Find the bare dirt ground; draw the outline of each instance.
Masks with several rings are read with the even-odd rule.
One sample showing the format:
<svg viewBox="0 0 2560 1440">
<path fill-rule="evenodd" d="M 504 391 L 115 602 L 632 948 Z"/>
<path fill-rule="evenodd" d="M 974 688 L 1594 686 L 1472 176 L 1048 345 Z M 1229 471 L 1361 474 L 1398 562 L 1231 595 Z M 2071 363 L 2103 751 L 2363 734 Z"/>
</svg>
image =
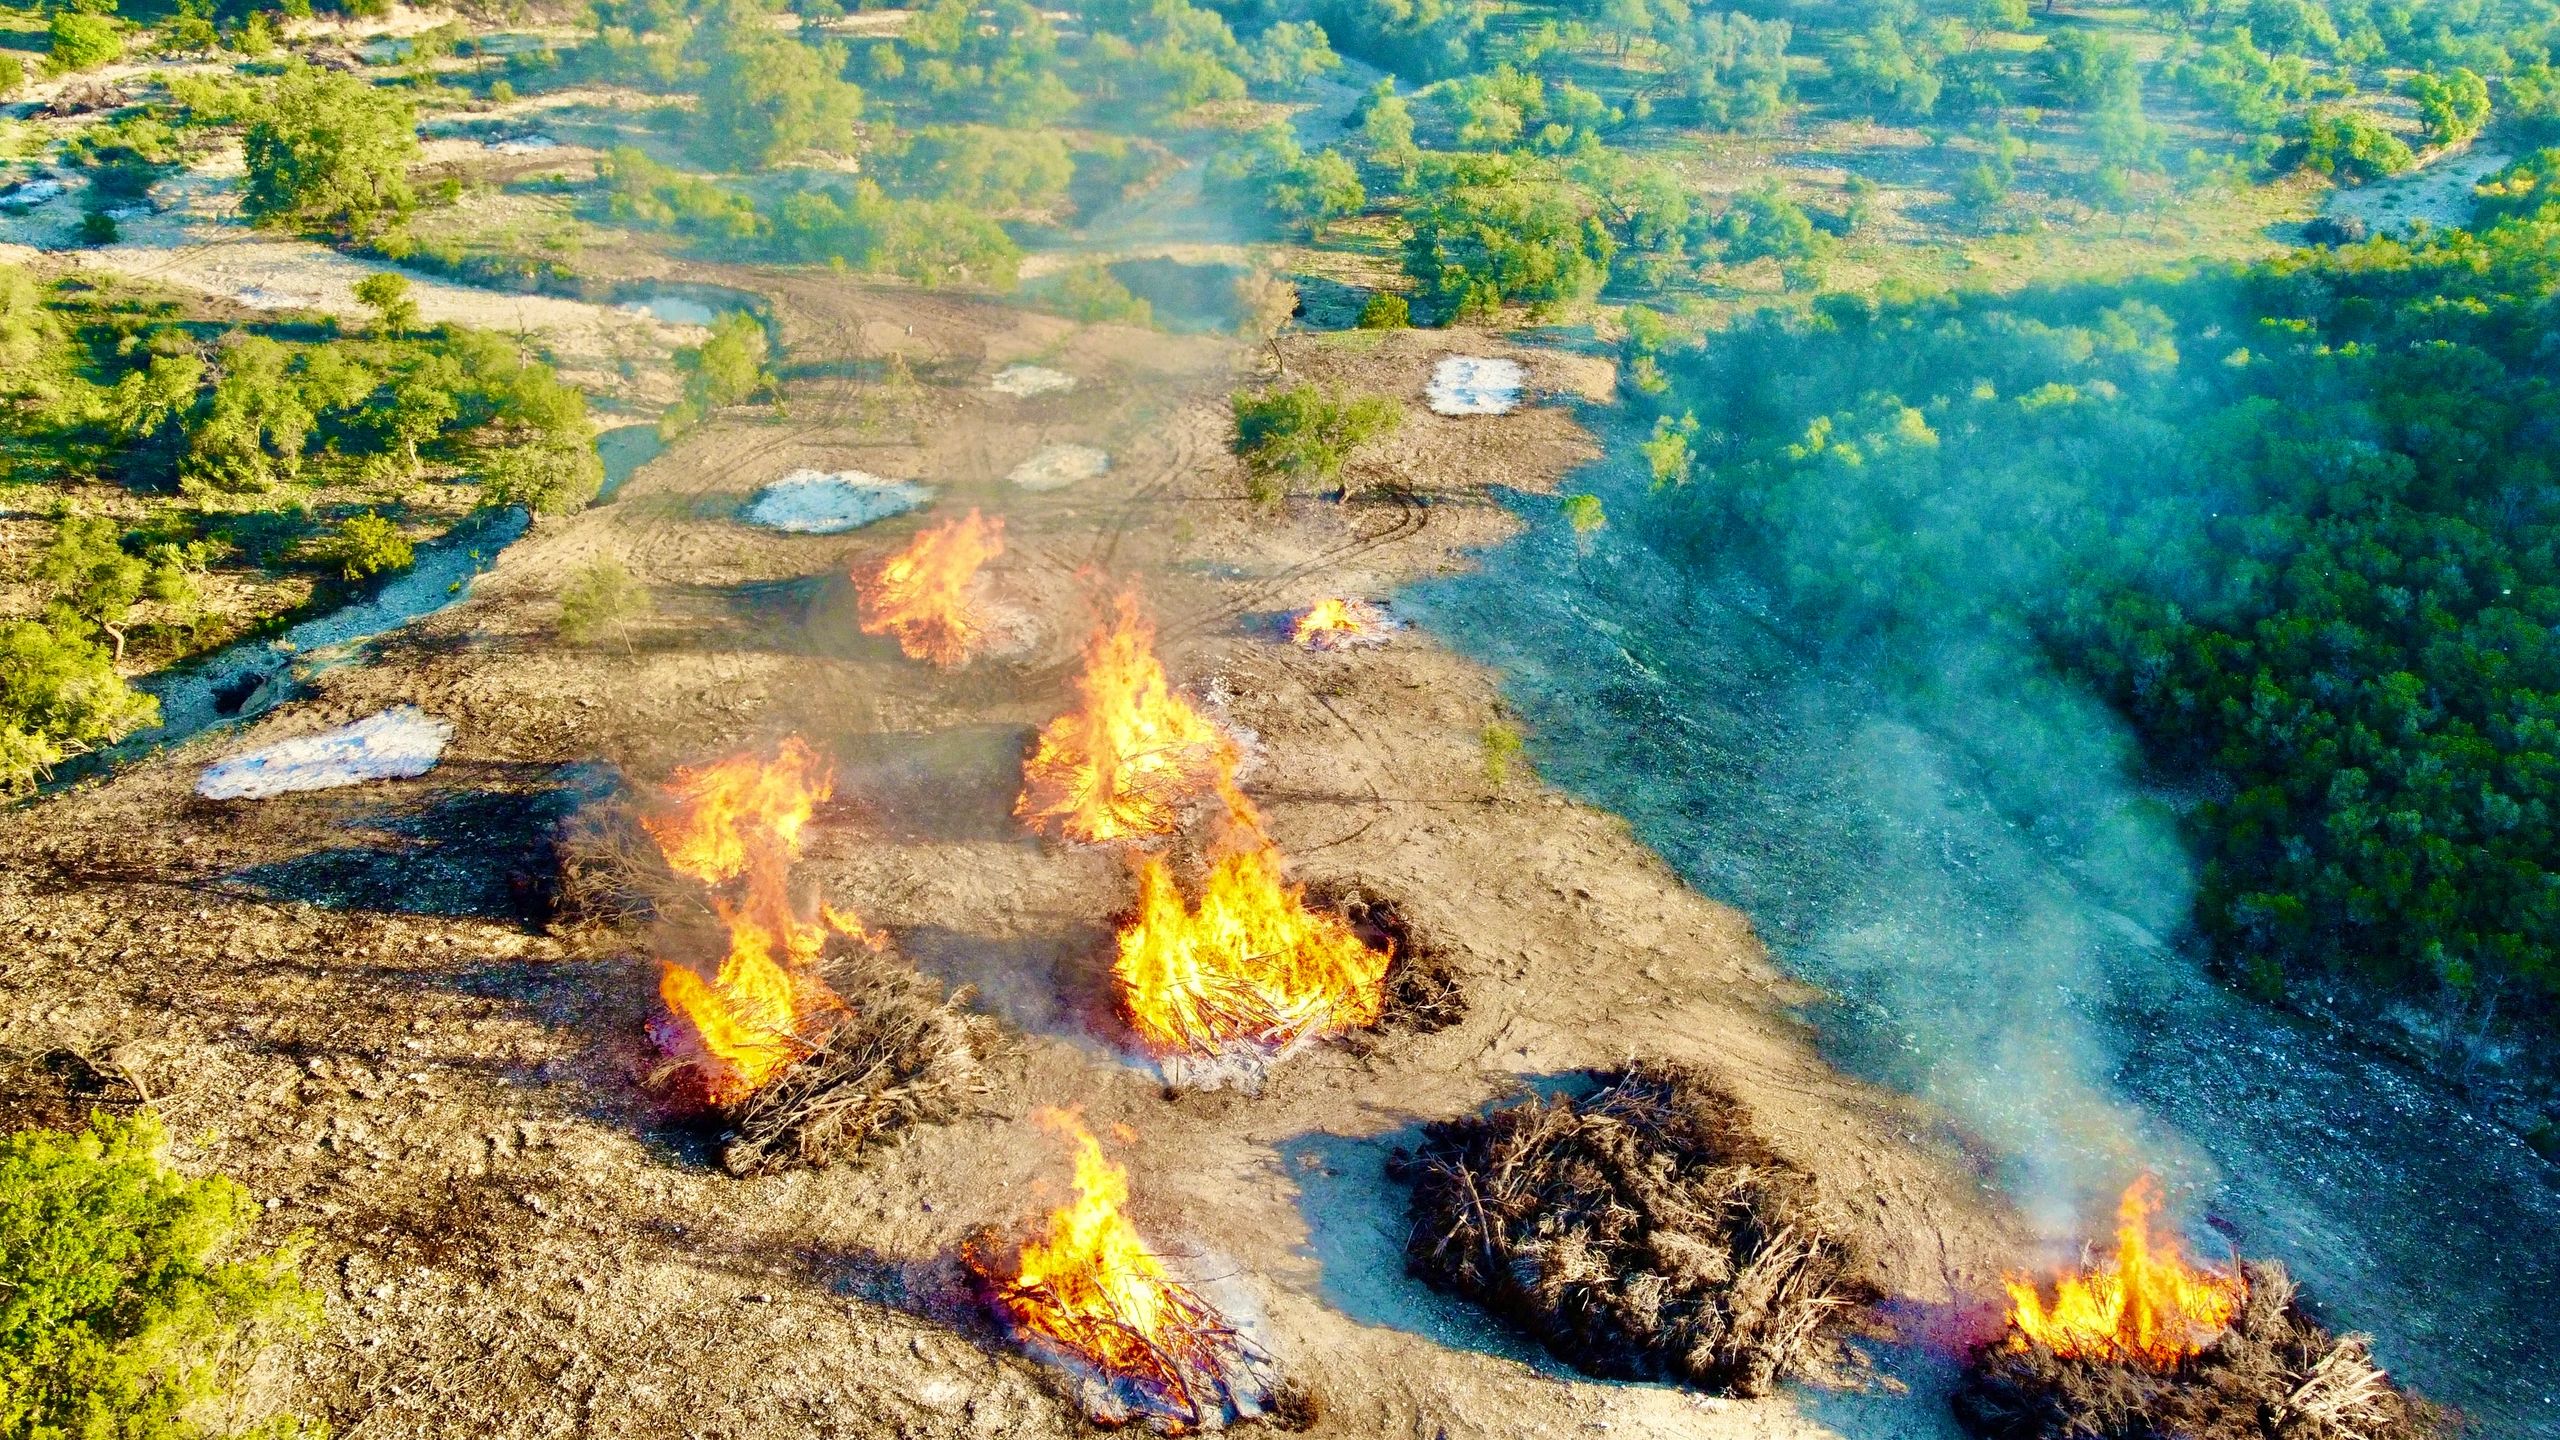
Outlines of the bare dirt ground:
<svg viewBox="0 0 2560 1440">
<path fill-rule="evenodd" d="M 305 1232 L 328 1320 L 298 1361 L 300 1392 L 345 1437 L 1040 1435 L 1080 1428 L 1047 1378 L 954 1304 L 952 1250 L 972 1228 L 1035 1216 L 1065 1196 L 1065 1150 L 1028 1118 L 1041 1106 L 1075 1106 L 1133 1173 L 1137 1224 L 1259 1307 L 1262 1337 L 1321 1399 L 1329 1436 L 1819 1435 L 1791 1401 L 1735 1402 L 1572 1377 L 1402 1275 L 1403 1199 L 1380 1162 L 1420 1121 L 1479 1107 L 1528 1079 L 1645 1054 L 1694 1061 L 1724 1077 L 1876 1252 L 1882 1284 L 1922 1328 L 1964 1312 L 2024 1242 L 1960 1157 L 1923 1139 L 1931 1120 L 1826 1068 L 1742 917 L 1690 892 L 1618 822 L 1521 778 L 1488 780 L 1477 736 L 1498 709 L 1492 677 L 1409 631 L 1380 651 L 1308 654 L 1272 643 L 1268 617 L 1328 594 L 1379 595 L 1502 538 L 1514 523 L 1487 486 L 1551 487 L 1592 445 L 1559 399 L 1499 419 L 1439 420 L 1419 404 L 1431 363 L 1451 346 L 1521 357 L 1548 396 L 1606 393 L 1606 365 L 1442 332 L 1294 344 L 1289 371 L 1404 396 L 1409 424 L 1354 473 L 1367 499 L 1253 511 L 1225 445 L 1224 395 L 1257 359 L 1231 342 L 1098 327 L 825 276 L 702 269 L 690 274 L 772 294 L 795 380 L 786 411 L 729 414 L 673 446 L 608 503 L 520 541 L 470 597 L 263 720 L 0 818 L 0 1044 L 111 1051 L 155 1092 L 187 1168 L 225 1171 L 268 1198 L 270 1239 Z M 545 927 L 553 823 L 587 797 L 797 731 L 831 753 L 840 776 L 802 869 L 934 975 L 974 983 L 1009 1037 L 979 1109 L 860 1168 L 732 1180 L 643 1093 L 654 970 L 639 928 Z M 1266 754 L 1247 780 L 1304 880 L 1353 879 L 1395 898 L 1457 963 L 1473 1008 L 1454 1029 L 1298 1055 L 1258 1095 L 1169 1097 L 1124 1051 L 1101 990 L 1110 919 L 1133 892 L 1121 859 L 1032 841 L 1008 815 L 1027 734 L 1061 706 L 1097 573 L 1143 586 L 1177 679 L 1219 689 Z M 1008 517 L 997 591 L 1046 627 L 1028 659 L 941 675 L 856 632 L 846 573 L 970 504 Z M 405 700 L 458 726 L 444 766 L 419 780 L 249 804 L 195 799 L 199 766 L 227 750 L 339 724 Z M 840 537 L 782 536 L 730 518 L 756 487 L 802 465 L 920 479 L 940 491 L 929 510 Z M 659 608 L 624 642 L 572 648 L 553 638 L 556 587 L 601 555 L 620 556 L 652 586 Z M 1104 447 L 1109 475 L 1035 494 L 1001 478 L 1043 444 Z M 1014 400 L 986 381 L 1019 360 L 1078 376 L 1073 392 Z"/>
</svg>

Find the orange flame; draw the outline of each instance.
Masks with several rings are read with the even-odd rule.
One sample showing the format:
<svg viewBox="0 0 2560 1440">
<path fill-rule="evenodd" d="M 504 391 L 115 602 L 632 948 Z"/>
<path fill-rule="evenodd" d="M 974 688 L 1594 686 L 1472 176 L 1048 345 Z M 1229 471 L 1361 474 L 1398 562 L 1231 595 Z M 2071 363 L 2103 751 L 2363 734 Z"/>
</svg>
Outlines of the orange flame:
<svg viewBox="0 0 2560 1440">
<path fill-rule="evenodd" d="M 1284 884 L 1282 854 L 1264 832 L 1261 817 L 1228 774 L 1220 782 L 1229 807 L 1229 825 L 1195 906 L 1185 903 L 1165 863 L 1151 855 L 1141 863 L 1138 914 L 1119 934 L 1115 976 L 1123 1011 L 1140 1038 L 1160 1053 L 1216 1056 L 1240 1041 L 1276 1055 L 1304 1039 L 1377 1024 L 1384 1006 L 1384 980 L 1393 953 L 1370 950 L 1341 919 L 1309 909 L 1302 888 Z"/>
<path fill-rule="evenodd" d="M 1377 639 L 1382 628 L 1381 617 L 1373 605 L 1335 597 L 1321 600 L 1298 615 L 1292 624 L 1291 640 L 1302 648 L 1325 650 L 1339 649 Z"/>
<path fill-rule="evenodd" d="M 758 861 L 784 866 L 799 853 L 801 832 L 817 808 L 832 795 L 832 776 L 819 756 L 798 736 L 786 738 L 771 763 L 747 753 L 700 768 L 679 768 L 665 787 L 675 809 L 641 817 L 642 828 L 657 842 L 671 869 L 714 886 L 737 877 Z"/>
<path fill-rule="evenodd" d="M 1074 1200 L 1050 1214 L 1043 1236 L 1022 1246 L 1013 1277 L 996 1279 L 998 1301 L 1015 1324 L 1116 1375 L 1155 1379 L 1205 1335 L 1226 1329 L 1206 1304 L 1169 1274 L 1122 1212 L 1129 1197 L 1128 1171 L 1105 1158 L 1098 1141 L 1071 1113 L 1044 1109 L 1040 1122 L 1068 1136 L 1076 1146 Z"/>
<path fill-rule="evenodd" d="M 799 854 L 802 829 L 832 791 L 832 776 L 816 752 L 793 736 L 770 762 L 751 754 L 677 772 L 667 788 L 677 808 L 641 820 L 675 871 L 715 886 L 746 877 L 741 904 L 715 894 L 712 905 L 729 931 L 729 952 L 709 981 L 685 965 L 661 961 L 660 996 L 688 1037 L 713 1102 L 726 1105 L 752 1093 L 811 1047 L 811 1034 L 844 1007 L 813 970 L 830 928 L 859 935 L 859 924 L 828 907 L 818 922 L 798 916 L 789 898 L 789 865 Z"/>
<path fill-rule="evenodd" d="M 971 590 L 981 567 L 1002 552 L 1003 519 L 984 520 L 974 507 L 965 517 L 919 533 L 910 544 L 867 576 L 857 576 L 862 633 L 893 636 L 907 657 L 952 669 L 967 662 L 985 639 L 986 619 Z"/>
<path fill-rule="evenodd" d="M 1052 830 L 1065 839 L 1096 842 L 1169 834 L 1177 828 L 1185 803 L 1211 793 L 1236 761 L 1234 742 L 1174 691 L 1153 649 L 1154 634 L 1133 593 L 1118 596 L 1111 621 L 1096 630 L 1085 647 L 1078 706 L 1054 719 L 1041 733 L 1024 770 L 1024 786 L 1014 812 L 1035 829 Z"/>
<path fill-rule="evenodd" d="M 2153 1229 L 2163 1201 L 2156 1181 L 2145 1175 L 2126 1190 L 2119 1204 L 2116 1255 L 2105 1267 L 2059 1278 L 2052 1305 L 2045 1304 L 2034 1280 L 2014 1277 L 2005 1284 L 2012 1303 L 2013 1345 L 2040 1344 L 2063 1356 L 2137 1361 L 2163 1370 L 2210 1344 L 2231 1322 L 2247 1292 L 2245 1282 L 2235 1275 L 2186 1263 L 2174 1236 Z"/>
</svg>

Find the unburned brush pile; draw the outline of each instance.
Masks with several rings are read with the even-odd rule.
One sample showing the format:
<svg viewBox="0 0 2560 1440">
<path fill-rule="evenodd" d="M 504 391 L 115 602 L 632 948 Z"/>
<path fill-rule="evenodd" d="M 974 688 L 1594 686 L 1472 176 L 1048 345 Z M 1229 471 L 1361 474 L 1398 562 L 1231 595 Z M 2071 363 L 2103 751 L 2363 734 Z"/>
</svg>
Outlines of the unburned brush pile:
<svg viewBox="0 0 2560 1440">
<path fill-rule="evenodd" d="M 2401 1391 L 2375 1363 L 2365 1336 L 2335 1337 L 2304 1313 L 2289 1275 L 2275 1263 L 2248 1263 L 2238 1269 L 2246 1290 L 2227 1328 L 2203 1347 L 2165 1366 L 2123 1349 L 2075 1355 L 2031 1339 L 2016 1328 L 1978 1354 L 1954 1398 L 1955 1410 L 1970 1431 L 1989 1440 L 2390 1440 L 2430 1440 L 2450 1432 L 2437 1410 Z"/>
<path fill-rule="evenodd" d="M 1768 1151 L 1738 1102 L 1698 1070 L 1671 1064 L 1640 1064 L 1598 1076 L 1600 1089 L 1581 1099 L 1556 1098 L 1429 1126 L 1419 1152 L 1397 1155 L 1390 1172 L 1413 1187 L 1407 1266 L 1419 1279 L 1481 1303 L 1587 1373 L 1621 1379 L 1680 1378 L 1715 1392 L 1765 1395 L 1781 1377 L 1817 1375 L 1837 1356 L 1835 1328 L 1858 1312 L 1867 1293 L 1859 1257 L 1830 1230 L 1812 1180 Z"/>
</svg>

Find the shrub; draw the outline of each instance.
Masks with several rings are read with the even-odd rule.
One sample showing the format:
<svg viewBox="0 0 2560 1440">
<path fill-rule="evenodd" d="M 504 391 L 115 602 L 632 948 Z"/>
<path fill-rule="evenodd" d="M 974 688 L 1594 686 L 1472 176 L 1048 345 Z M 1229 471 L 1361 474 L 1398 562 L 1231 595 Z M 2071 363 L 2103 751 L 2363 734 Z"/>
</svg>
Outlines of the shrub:
<svg viewBox="0 0 2560 1440">
<path fill-rule="evenodd" d="M 1381 290 L 1373 293 L 1363 305 L 1356 322 L 1358 328 L 1376 330 L 1404 329 L 1410 325 L 1410 307 L 1404 296 L 1394 292 Z"/>
<path fill-rule="evenodd" d="M 49 48 L 44 67 L 48 73 L 58 75 L 90 70 L 114 62 L 124 54 L 119 24 L 112 16 L 91 14 L 65 8 L 56 12 L 50 21 Z"/>
<path fill-rule="evenodd" d="M 189 1440 L 217 1436 L 287 1436 L 302 1430 L 290 1414 L 239 1417 L 234 1406 L 240 1383 L 268 1345 L 317 1324 L 320 1301 L 297 1277 L 292 1247 L 255 1257 L 236 1254 L 257 1213 L 247 1192 L 224 1178 L 190 1179 L 165 1164 L 161 1128 L 146 1113 L 126 1122 L 100 1116 L 80 1135 L 31 1130 L 0 1140 L 0 1369 L 0 1435 L 128 1440 Z"/>
<path fill-rule="evenodd" d="M 1037 297 L 1046 308 L 1086 323 L 1117 322 L 1148 327 L 1155 322 L 1151 304 L 1137 296 L 1100 261 L 1092 261 L 1073 266 L 1042 287 Z"/>
<path fill-rule="evenodd" d="M 1249 468 L 1249 493 L 1257 503 L 1277 503 L 1292 480 L 1330 480 L 1340 475 L 1351 454 L 1362 444 L 1395 431 L 1402 424 L 1402 408 L 1384 396 L 1339 397 L 1309 385 L 1257 395 L 1240 392 L 1231 397 L 1236 430 L 1233 447 Z"/>
<path fill-rule="evenodd" d="M 561 591 L 558 630 L 563 639 L 583 644 L 623 631 L 629 623 L 650 613 L 655 606 L 647 587 L 616 557 L 602 557 L 579 570 Z"/>
<path fill-rule="evenodd" d="M 419 308 L 411 294 L 412 286 L 408 278 L 395 272 L 382 271 L 369 274 L 355 284 L 353 291 L 355 298 L 375 313 L 379 330 L 387 336 L 398 336 L 416 328 L 420 318 Z"/>
<path fill-rule="evenodd" d="M 2291 147 L 2298 167 L 2335 178 L 2342 184 L 2355 185 L 2401 173 L 2414 165 L 2416 159 L 2406 143 L 2365 115 L 2349 110 L 2326 106 L 2303 117 L 2296 125 L 2296 137 Z"/>
<path fill-rule="evenodd" d="M 682 348 L 676 356 L 678 368 L 685 378 L 685 398 L 661 420 L 661 431 L 672 436 L 720 409 L 745 402 L 776 384 L 766 365 L 771 347 L 764 328 L 752 315 L 734 311 L 717 317 L 710 337 L 701 345 Z"/>
<path fill-rule="evenodd" d="M 1492 785 L 1501 786 L 1507 784 L 1515 764 L 1521 763 L 1525 748 L 1524 737 L 1517 727 L 1504 721 L 1497 720 L 1486 724 L 1480 732 L 1479 741 L 1486 778 Z"/>
<path fill-rule="evenodd" d="M 14 53 L 0 52 L 0 98 L 6 98 L 12 95 L 25 83 L 26 75 L 24 64 Z"/>
<path fill-rule="evenodd" d="M 62 759 L 116 741 L 160 719 L 155 698 L 133 689 L 117 672 L 107 650 L 91 641 L 79 625 L 14 619 L 0 624 L 0 795 L 22 794 Z"/>
<path fill-rule="evenodd" d="M 414 547 L 392 522 L 369 510 L 343 521 L 326 546 L 328 561 L 337 566 L 344 580 L 361 581 L 379 574 L 406 569 L 414 562 Z"/>
</svg>

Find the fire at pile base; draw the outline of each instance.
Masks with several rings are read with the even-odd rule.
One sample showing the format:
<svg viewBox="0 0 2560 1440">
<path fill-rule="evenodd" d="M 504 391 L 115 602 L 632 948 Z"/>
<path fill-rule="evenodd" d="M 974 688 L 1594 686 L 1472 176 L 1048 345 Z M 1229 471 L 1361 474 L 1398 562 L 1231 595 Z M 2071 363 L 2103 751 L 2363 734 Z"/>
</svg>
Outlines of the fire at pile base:
<svg viewBox="0 0 2560 1440">
<path fill-rule="evenodd" d="M 1382 604 L 1365 600 L 1330 598 L 1293 614 L 1287 628 L 1290 641 L 1301 648 L 1322 652 L 1333 652 L 1384 647 L 1394 632 L 1404 628 L 1404 622 L 1388 614 Z"/>
<path fill-rule="evenodd" d="M 751 1093 L 716 1110 L 722 1125 L 722 1165 L 732 1175 L 772 1174 L 795 1168 L 818 1168 L 859 1158 L 913 1127 L 957 1119 L 970 1097 L 988 1092 L 982 1061 L 992 1045 L 993 1026 L 967 1012 L 967 989 L 945 996 L 935 984 L 883 951 L 864 949 L 850 966 L 831 966 L 827 978 L 846 1007 L 799 1058 Z"/>
<path fill-rule="evenodd" d="M 2198 1349 L 2165 1363 L 2121 1350 L 2065 1355 L 2016 1329 L 1976 1353 L 1951 1401 L 1967 1431 L 1988 1440 L 2428 1440 L 2444 1440 L 2456 1431 L 2438 1409 L 2398 1388 L 2373 1360 L 2367 1336 L 2334 1336 L 2302 1312 L 2295 1286 L 2280 1264 L 2242 1263 L 2236 1281 L 2242 1292 L 2228 1327 Z"/>
<path fill-rule="evenodd" d="M 1586 1374 L 1621 1380 L 1681 1379 L 1713 1392 L 1757 1397 L 1785 1378 L 1829 1379 L 1842 1359 L 1836 1333 L 1870 1297 L 1860 1258 L 1834 1233 L 1812 1180 L 1767 1149 L 1738 1103 L 1701 1070 L 1648 1062 L 1598 1076 L 1601 1089 L 1579 1100 L 1560 1097 L 1426 1126 L 1424 1145 L 1390 1160 L 1389 1173 L 1412 1187 L 1407 1269 L 1425 1282 L 1480 1304 Z"/>
<path fill-rule="evenodd" d="M 1177 1277 L 1141 1239 L 1123 1211 L 1130 1192 L 1126 1170 L 1105 1158 L 1098 1142 L 1073 1115 L 1047 1110 L 1041 1122 L 1066 1132 L 1076 1145 L 1074 1200 L 1051 1214 L 1039 1234 L 1011 1246 L 994 1232 L 981 1232 L 963 1246 L 962 1259 L 989 1310 L 1022 1349 L 1061 1381 L 1090 1422 L 1105 1429 L 1139 1425 L 1163 1433 L 1209 1432 L 1256 1420 L 1287 1430 L 1305 1429 L 1316 1417 L 1311 1395 L 1284 1380 L 1273 1357 L 1194 1286 Z"/>
</svg>

